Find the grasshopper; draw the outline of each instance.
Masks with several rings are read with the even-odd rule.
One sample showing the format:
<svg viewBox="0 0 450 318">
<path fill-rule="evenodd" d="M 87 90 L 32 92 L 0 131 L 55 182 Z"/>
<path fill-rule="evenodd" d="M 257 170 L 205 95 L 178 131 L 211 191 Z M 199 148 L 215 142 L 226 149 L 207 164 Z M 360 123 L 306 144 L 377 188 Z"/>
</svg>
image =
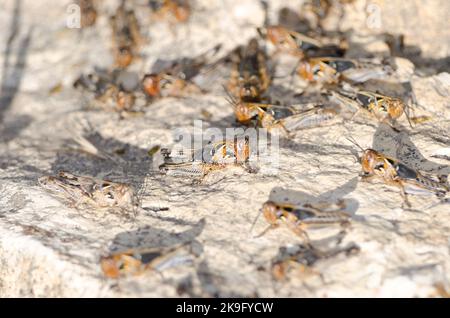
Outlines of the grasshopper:
<svg viewBox="0 0 450 318">
<path fill-rule="evenodd" d="M 341 248 L 336 248 L 326 251 L 320 250 L 309 243 L 305 244 L 300 244 L 296 245 L 291 248 L 285 247 L 280 247 L 278 253 L 272 261 L 271 268 L 272 275 L 275 279 L 280 281 L 286 279 L 288 274 L 293 270 L 297 270 L 303 273 L 315 273 L 312 268 L 316 262 L 324 259 L 331 258 L 343 253 L 347 256 L 357 254 L 360 250 L 359 246 L 351 242 L 348 246 Z"/>
<path fill-rule="evenodd" d="M 349 92 L 340 90 L 332 93 L 336 98 L 346 104 L 355 103 L 358 105 L 359 109 L 366 111 L 376 118 L 380 122 L 386 122 L 391 125 L 400 117 L 405 113 L 409 122 L 409 117 L 407 116 L 405 111 L 407 106 L 401 99 L 383 95 L 373 92 L 367 91 Z"/>
<path fill-rule="evenodd" d="M 345 49 L 339 46 L 331 44 L 325 44 L 321 41 L 279 25 L 275 25 L 273 26 L 261 27 L 257 29 L 260 36 L 273 44 L 278 52 L 284 52 L 302 59 L 309 57 L 327 56 L 334 57 L 341 57 L 345 53 Z"/>
<path fill-rule="evenodd" d="M 314 57 L 301 61 L 297 70 L 297 72 L 301 78 L 311 82 L 331 84 L 338 84 L 341 80 L 345 80 L 353 82 L 364 82 L 372 79 L 383 78 L 392 75 L 394 72 L 394 66 L 390 65 L 387 61 L 381 61 L 362 59 L 358 60 L 334 57 Z"/>
<path fill-rule="evenodd" d="M 140 275 L 146 272 L 153 271 L 158 271 L 188 263 L 192 263 L 193 258 L 190 252 L 186 250 L 187 244 L 182 244 L 172 247 L 148 248 L 136 248 L 120 252 L 116 252 L 106 256 L 101 257 L 100 263 L 102 271 L 107 278 L 117 279 L 117 278 L 125 276 L 133 276 Z"/>
<path fill-rule="evenodd" d="M 81 12 L 81 27 L 89 27 L 95 24 L 97 17 L 97 11 L 94 4 L 95 0 L 79 0 L 78 2 Z"/>
<path fill-rule="evenodd" d="M 171 158 L 166 155 L 165 162 L 159 167 L 163 171 L 177 175 L 196 175 L 200 177 L 204 177 L 211 171 L 223 169 L 230 165 L 238 165 L 243 166 L 248 172 L 253 172 L 253 170 L 249 165 L 250 154 L 251 154 L 249 139 L 247 138 L 242 139 L 229 140 L 225 140 L 208 144 L 202 149 L 200 155 L 191 154 L 195 156 L 188 161 L 176 162 Z M 196 160 L 196 157 L 200 157 L 200 160 Z"/>
<path fill-rule="evenodd" d="M 182 23 L 187 22 L 190 16 L 191 12 L 191 6 L 189 0 L 150 0 L 149 4 L 154 16 L 158 18 L 164 19 L 168 18 L 177 22 Z"/>
<path fill-rule="evenodd" d="M 338 113 L 338 107 L 326 107 L 322 104 L 308 104 L 291 106 L 287 106 L 259 103 L 238 101 L 228 93 L 227 100 L 232 107 L 234 111 L 236 119 L 240 124 L 249 125 L 255 118 L 258 127 L 265 128 L 269 130 L 276 128 L 280 128 L 289 135 L 296 131 L 330 124 L 336 121 Z"/>
<path fill-rule="evenodd" d="M 73 86 L 76 88 L 80 88 L 94 94 L 95 101 L 99 106 L 108 110 L 112 110 L 120 113 L 125 112 L 132 112 L 136 101 L 136 94 L 131 91 L 125 90 L 122 86 L 117 84 L 113 74 L 104 74 L 100 72 L 97 72 L 86 75 L 82 75 L 74 82 Z"/>
<path fill-rule="evenodd" d="M 335 203 L 319 202 L 321 203 L 295 205 L 287 203 L 279 203 L 271 201 L 264 202 L 261 212 L 270 226 L 259 235 L 264 234 L 267 230 L 278 227 L 282 223 L 297 235 L 309 240 L 306 230 L 309 226 L 315 226 L 334 224 L 348 225 L 351 215 L 346 210 L 346 206 L 345 201 L 340 200 Z"/>
<path fill-rule="evenodd" d="M 139 200 L 133 188 L 127 184 L 98 179 L 87 176 L 80 176 L 63 171 L 60 171 L 57 176 L 43 176 L 38 179 L 38 183 L 45 189 L 58 198 L 69 203 L 70 207 L 83 208 L 112 208 L 127 211 L 131 211 L 135 213 L 140 206 Z"/>
<path fill-rule="evenodd" d="M 138 48 L 143 41 L 140 33 L 140 29 L 138 21 L 133 10 L 126 10 L 124 1 L 117 9 L 115 15 L 110 18 L 110 22 L 113 36 L 113 49 L 116 67 L 124 68 L 131 64 L 134 59 L 137 55 Z"/>
<path fill-rule="evenodd" d="M 347 139 L 360 148 L 363 152 L 360 160 L 362 168 L 361 179 L 367 181 L 374 179 L 381 179 L 385 184 L 395 186 L 401 189 L 401 194 L 406 205 L 410 207 L 411 205 L 407 198 L 407 194 L 426 195 L 433 194 L 442 199 L 450 190 L 450 186 L 446 176 L 440 176 L 436 179 L 430 176 L 427 176 L 416 170 L 409 167 L 398 160 L 387 156 L 373 149 L 364 149 L 357 144 L 354 140 Z"/>
<path fill-rule="evenodd" d="M 221 45 L 216 45 L 216 46 L 196 57 L 192 58 L 183 58 L 179 60 L 170 62 L 166 67 L 156 72 L 152 72 L 144 75 L 142 82 L 142 88 L 146 95 L 151 98 L 164 97 L 170 96 L 173 97 L 181 97 L 196 93 L 201 93 L 202 89 L 192 82 L 193 78 L 201 73 L 204 68 L 210 68 L 216 64 L 210 60 L 217 54 L 221 47 Z"/>
<path fill-rule="evenodd" d="M 439 197 L 444 197 L 450 190 L 450 188 L 444 177 L 440 177 L 438 181 L 413 169 L 400 162 L 399 160 L 388 157 L 383 154 L 372 149 L 365 149 L 361 157 L 362 175 L 363 180 L 369 180 L 373 178 L 378 178 L 387 184 L 396 186 L 401 189 L 401 193 L 407 205 L 412 206 L 407 199 L 407 194 L 434 194 Z"/>
<path fill-rule="evenodd" d="M 232 54 L 232 60 L 234 65 L 232 71 L 231 78 L 228 84 L 228 90 L 237 98 L 241 101 L 250 102 L 261 102 L 263 95 L 269 87 L 271 80 L 268 72 L 267 63 L 267 57 L 264 51 L 260 47 L 257 40 L 255 38 L 250 40 L 247 46 L 237 48 Z"/>
</svg>

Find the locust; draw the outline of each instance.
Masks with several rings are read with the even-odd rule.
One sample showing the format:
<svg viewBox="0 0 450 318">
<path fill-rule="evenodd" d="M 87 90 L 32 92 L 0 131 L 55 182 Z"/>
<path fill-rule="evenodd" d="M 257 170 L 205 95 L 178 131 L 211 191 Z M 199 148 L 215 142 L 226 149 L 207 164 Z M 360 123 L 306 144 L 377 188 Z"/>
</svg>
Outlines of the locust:
<svg viewBox="0 0 450 318">
<path fill-rule="evenodd" d="M 133 248 L 125 251 L 115 252 L 101 257 L 100 264 L 103 274 L 108 278 L 115 279 L 127 276 L 136 276 L 148 272 L 160 272 L 168 268 L 172 268 L 180 265 L 192 263 L 194 258 L 188 248 L 188 244 L 179 244 L 171 247 L 139 248 Z"/>
<path fill-rule="evenodd" d="M 246 46 L 236 48 L 231 55 L 233 66 L 230 80 L 228 84 L 228 91 L 230 91 L 234 97 L 241 101 L 248 102 L 261 102 L 264 94 L 269 87 L 271 80 L 268 70 L 266 53 L 259 45 L 257 39 L 252 38 Z"/>
<path fill-rule="evenodd" d="M 211 171 L 223 169 L 231 165 L 238 165 L 243 167 L 250 172 L 254 172 L 254 169 L 249 165 L 249 161 L 251 153 L 249 138 L 245 137 L 246 138 L 235 138 L 235 140 L 224 140 L 210 143 L 198 151 L 190 150 L 189 158 L 179 161 L 173 160 L 177 158 L 170 157 L 167 152 L 162 150 L 165 157 L 164 163 L 160 166 L 160 170 L 173 175 L 185 175 L 203 177 L 207 175 Z"/>
<path fill-rule="evenodd" d="M 73 86 L 93 94 L 94 96 L 94 105 L 102 108 L 106 110 L 112 110 L 120 113 L 127 112 L 133 112 L 137 97 L 135 92 L 126 89 L 116 82 L 113 74 L 99 72 L 95 72 L 86 75 L 82 75 L 74 82 Z"/>
<path fill-rule="evenodd" d="M 400 117 L 405 113 L 407 106 L 401 99 L 380 94 L 375 92 L 367 91 L 363 91 L 351 92 L 342 90 L 332 92 L 332 94 L 346 105 L 355 104 L 358 106 L 358 110 L 354 115 L 360 110 L 366 111 L 374 117 L 380 122 L 385 122 L 391 125 Z"/>
<path fill-rule="evenodd" d="M 79 0 L 78 3 L 80 8 L 81 14 L 81 27 L 89 27 L 95 24 L 97 17 L 97 11 L 95 7 L 95 1 L 93 0 Z"/>
<path fill-rule="evenodd" d="M 133 10 L 127 10 L 125 7 L 125 2 L 123 2 L 117 9 L 115 14 L 110 18 L 110 22 L 112 30 L 113 42 L 113 52 L 116 66 L 120 68 L 125 68 L 131 64 L 138 54 L 138 48 L 143 42 L 138 21 Z"/>
<path fill-rule="evenodd" d="M 318 226 L 335 224 L 339 224 L 343 226 L 348 226 L 351 216 L 346 210 L 346 204 L 344 200 L 339 200 L 338 202 L 332 203 L 325 202 L 298 204 L 281 203 L 272 201 L 268 201 L 264 203 L 260 212 L 262 213 L 266 220 L 270 225 L 263 231 L 261 235 L 270 229 L 276 228 L 282 224 L 288 228 L 297 235 L 304 238 L 309 242 L 309 238 L 306 232 L 306 229 L 311 226 Z"/>
<path fill-rule="evenodd" d="M 334 57 L 312 57 L 304 60 L 300 62 L 297 71 L 300 77 L 310 82 L 325 84 L 338 84 L 342 80 L 358 83 L 365 82 L 371 79 L 376 79 L 385 78 L 395 73 L 395 65 L 392 65 L 389 60 L 359 59 L 360 60 Z"/>
<path fill-rule="evenodd" d="M 277 255 L 273 259 L 271 265 L 271 270 L 272 276 L 279 281 L 285 280 L 294 270 L 301 273 L 317 273 L 313 270 L 313 266 L 320 260 L 334 257 L 340 254 L 344 254 L 348 256 L 357 254 L 360 250 L 359 246 L 354 243 L 350 243 L 345 247 L 339 247 L 328 250 L 321 250 L 317 248 L 310 243 L 303 244 L 287 247 L 280 247 Z"/>
<path fill-rule="evenodd" d="M 450 190 L 450 186 L 446 176 L 442 176 L 434 177 L 430 175 L 426 175 L 414 169 L 409 167 L 397 159 L 391 158 L 373 149 L 361 149 L 363 153 L 360 159 L 362 170 L 361 176 L 362 180 L 367 181 L 374 179 L 378 179 L 382 181 L 386 184 L 400 188 L 402 196 L 406 205 L 410 207 L 411 205 L 407 197 L 408 194 L 417 195 L 435 195 L 439 198 L 443 199 Z M 355 142 L 349 139 L 353 143 L 357 145 Z"/>
<path fill-rule="evenodd" d="M 343 6 L 350 4 L 355 2 L 355 0 L 309 0 L 305 1 L 302 7 L 302 11 L 311 12 L 315 17 L 316 23 L 318 28 L 323 32 L 325 28 L 323 24 L 324 22 L 330 15 L 334 11 L 339 11 L 340 20 L 344 16 Z"/>
<path fill-rule="evenodd" d="M 212 68 L 216 64 L 213 59 L 219 51 L 222 45 L 217 45 L 194 58 L 184 58 L 174 61 L 168 62 L 162 69 L 145 74 L 142 81 L 142 88 L 146 95 L 151 98 L 166 97 L 181 97 L 189 95 L 202 93 L 204 91 L 195 84 L 192 80 L 204 70 Z M 164 62 L 160 62 L 159 63 L 164 64 Z M 154 64 L 157 65 L 158 61 Z"/>
<path fill-rule="evenodd" d="M 265 128 L 270 131 L 274 129 L 282 129 L 287 135 L 291 135 L 297 131 L 332 124 L 336 122 L 338 118 L 339 108 L 335 105 L 330 105 L 326 106 L 320 103 L 308 103 L 288 106 L 260 103 L 239 101 L 228 93 L 227 101 L 232 106 L 237 122 L 245 125 L 249 125 L 256 119 L 256 127 Z"/>
<path fill-rule="evenodd" d="M 70 207 L 79 208 L 111 208 L 135 213 L 140 206 L 140 202 L 132 186 L 124 183 L 118 183 L 107 180 L 98 179 L 88 176 L 80 176 L 65 171 L 61 171 L 55 176 L 43 176 L 38 179 L 39 185 L 56 197 L 61 200 L 68 203 Z"/>
<path fill-rule="evenodd" d="M 169 19 L 170 22 L 184 23 L 188 21 L 191 14 L 191 5 L 189 0 L 150 0 L 149 3 L 151 9 L 153 13 L 153 17 L 161 19 Z"/>
<path fill-rule="evenodd" d="M 256 118 L 258 127 L 265 128 L 270 131 L 279 128 L 287 134 L 290 135 L 297 131 L 331 124 L 335 122 L 338 114 L 337 110 L 330 107 L 326 107 L 321 104 L 313 105 L 306 110 L 300 110 L 297 108 L 287 106 L 253 103 L 244 103 L 240 102 L 234 107 L 237 121 L 244 124 L 248 124 L 253 118 Z"/>
<path fill-rule="evenodd" d="M 300 59 L 323 56 L 332 57 L 342 57 L 345 52 L 345 48 L 337 45 L 325 43 L 323 40 L 319 40 L 279 25 L 273 25 L 271 26 L 261 27 L 257 29 L 260 36 L 270 42 L 276 48 L 277 52 L 283 52 L 297 57 Z"/>
</svg>

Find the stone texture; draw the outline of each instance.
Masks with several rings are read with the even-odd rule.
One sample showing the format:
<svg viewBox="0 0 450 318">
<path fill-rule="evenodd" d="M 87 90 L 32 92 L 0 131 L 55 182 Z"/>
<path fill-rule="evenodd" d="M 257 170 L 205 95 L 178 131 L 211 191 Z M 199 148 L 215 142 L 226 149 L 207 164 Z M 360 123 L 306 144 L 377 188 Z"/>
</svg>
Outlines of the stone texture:
<svg viewBox="0 0 450 318">
<path fill-rule="evenodd" d="M 428 172 L 450 173 L 450 162 L 444 156 L 432 157 L 449 147 L 450 115 L 448 70 L 449 36 L 449 3 L 445 1 L 378 1 L 382 15 L 381 30 L 365 30 L 367 1 L 359 1 L 345 8 L 348 13 L 340 28 L 375 34 L 383 31 L 406 33 L 406 44 L 418 46 L 423 54 L 412 61 L 427 63 L 425 73 L 419 64 L 409 77 L 418 101 L 414 116 L 429 115 L 433 119 L 409 130 L 406 120 L 401 120 L 405 130 L 398 133 L 363 116 L 342 125 L 307 130 L 292 140 L 281 139 L 279 174 L 272 176 L 248 173 L 237 167 L 211 174 L 199 185 L 188 180 L 167 178 L 152 171 L 154 165 L 147 155 L 147 150 L 156 145 L 172 145 L 174 128 L 192 129 L 194 119 L 202 119 L 202 110 L 207 109 L 213 117 L 204 123 L 205 127 L 228 127 L 234 123 L 221 87 L 225 80 L 220 75 L 212 81 L 212 93 L 183 99 L 163 99 L 149 106 L 144 116 L 122 120 L 114 113 L 82 110 L 88 100 L 70 87 L 73 81 L 82 71 L 90 71 L 94 65 L 107 68 L 111 65 L 110 34 L 106 13 L 111 13 L 117 3 L 109 2 L 101 7 L 102 13 L 95 29 L 73 30 L 65 28 L 66 6 L 62 1 L 8 1 L 0 6 L 1 51 L 0 158 L 0 296 L 70 297 L 151 296 L 316 296 L 323 297 L 346 296 L 437 296 L 439 286 L 449 289 L 450 269 L 450 209 L 448 204 L 432 206 L 436 199 L 428 197 L 410 197 L 414 210 L 404 210 L 398 190 L 379 183 L 370 184 L 358 182 L 360 167 L 350 150 L 354 147 L 344 138 L 351 135 L 364 147 L 373 147 Z M 269 199 L 307 200 L 312 197 L 327 200 L 343 198 L 353 201 L 354 216 L 351 228 L 343 243 L 355 241 L 361 248 L 359 255 L 349 257 L 341 256 L 319 262 L 315 268 L 324 277 L 295 275 L 286 283 L 273 282 L 267 268 L 281 246 L 302 242 L 282 227 L 256 238 L 249 230 L 263 202 Z M 255 27 L 263 24 L 264 14 L 257 1 L 196 1 L 197 11 L 188 25 L 174 29 L 164 23 L 146 24 L 144 30 L 152 41 L 143 50 L 143 59 L 132 66 L 131 70 L 147 70 L 159 56 L 166 59 L 195 55 L 219 43 L 224 43 L 224 53 L 255 35 Z M 168 206 L 168 211 L 142 213 L 132 220 L 93 211 L 80 211 L 64 206 L 37 186 L 37 177 L 54 173 L 59 169 L 132 183 L 139 188 L 144 188 L 144 203 L 149 206 Z M 172 245 L 181 240 L 198 242 L 203 251 L 193 265 L 117 280 L 107 280 L 102 275 L 99 264 L 100 256 L 112 247 Z M 99 148 L 109 151 L 126 149 L 118 163 L 67 150 L 73 131 L 90 126 L 91 136 Z M 324 242 L 339 229 L 312 230 L 311 236 Z M 271 16 L 283 6 L 300 7 L 296 1 L 271 1 Z M 266 225 L 261 217 L 253 232 L 261 231 Z M 139 10 L 139 19 L 149 22 L 144 10 Z M 386 50 L 382 46 L 370 44 L 373 51 Z M 49 93 L 57 85 L 63 86 L 61 92 Z M 13 15 L 16 4 L 21 3 L 17 14 Z"/>
</svg>

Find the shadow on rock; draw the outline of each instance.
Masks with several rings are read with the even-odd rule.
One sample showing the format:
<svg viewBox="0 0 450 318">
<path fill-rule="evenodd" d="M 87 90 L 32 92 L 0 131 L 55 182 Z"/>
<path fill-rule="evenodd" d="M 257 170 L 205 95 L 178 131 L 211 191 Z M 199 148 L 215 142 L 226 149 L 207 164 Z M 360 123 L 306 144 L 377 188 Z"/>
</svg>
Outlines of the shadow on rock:
<svg viewBox="0 0 450 318">
<path fill-rule="evenodd" d="M 346 212 L 347 212 L 354 216 L 359 206 L 359 202 L 354 199 L 344 199 L 344 197 L 355 190 L 358 182 L 358 177 L 355 177 L 344 184 L 332 190 L 327 191 L 316 197 L 305 192 L 282 188 L 283 187 L 276 187 L 272 189 L 268 199 L 277 202 L 284 202 L 294 204 L 303 204 L 307 203 L 312 204 L 322 202 L 335 202 L 342 199 L 346 206 Z"/>
<path fill-rule="evenodd" d="M 157 228 L 150 226 L 145 226 L 132 231 L 128 231 L 120 233 L 114 238 L 109 248 L 110 252 L 115 252 L 125 250 L 132 248 L 152 248 L 169 247 L 181 244 L 191 243 L 194 249 L 196 249 L 201 252 L 203 249 L 202 244 L 195 239 L 202 233 L 206 222 L 205 219 L 201 219 L 198 223 L 194 225 L 189 229 L 183 232 L 173 233 L 166 230 Z"/>
<path fill-rule="evenodd" d="M 410 139 L 409 132 L 405 130 L 398 132 L 394 130 L 388 125 L 381 123 L 374 134 L 372 148 L 388 156 L 399 160 L 411 168 L 427 172 L 434 173 L 441 175 L 446 175 L 450 174 L 450 166 L 439 164 L 425 158 Z"/>
</svg>

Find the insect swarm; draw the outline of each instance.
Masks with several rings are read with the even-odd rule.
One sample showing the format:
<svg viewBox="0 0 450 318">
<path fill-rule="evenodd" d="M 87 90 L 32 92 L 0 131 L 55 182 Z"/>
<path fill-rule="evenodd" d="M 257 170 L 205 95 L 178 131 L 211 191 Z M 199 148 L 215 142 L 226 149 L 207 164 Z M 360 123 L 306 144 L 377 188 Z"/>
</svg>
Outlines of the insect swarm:
<svg viewBox="0 0 450 318">
<path fill-rule="evenodd" d="M 124 211 L 131 211 L 135 213 L 139 207 L 140 203 L 132 187 L 127 184 L 98 179 L 87 176 L 80 176 L 63 171 L 60 171 L 57 176 L 43 176 L 38 179 L 39 185 L 56 197 L 68 203 L 71 207 L 80 208 L 109 208 L 118 209 Z"/>
<path fill-rule="evenodd" d="M 124 68 L 130 65 L 137 55 L 138 48 L 142 41 L 139 24 L 133 10 L 126 10 L 124 2 L 117 8 L 115 15 L 110 18 L 110 22 L 112 30 L 113 42 L 113 53 L 116 66 L 120 68 Z"/>
<path fill-rule="evenodd" d="M 155 271 L 161 271 L 167 268 L 192 262 L 192 256 L 190 251 L 186 251 L 186 244 L 171 247 L 149 248 L 134 248 L 126 251 L 116 252 L 106 256 L 101 257 L 100 264 L 104 275 L 108 278 L 116 279 L 125 276 L 135 276 L 140 275 L 146 272 Z"/>
<path fill-rule="evenodd" d="M 259 235 L 264 234 L 268 229 L 275 228 L 282 224 L 286 226 L 297 235 L 307 239 L 309 242 L 309 238 L 306 232 L 306 228 L 313 226 L 329 225 L 332 224 L 348 225 L 351 215 L 346 210 L 346 204 L 342 199 L 335 203 L 319 202 L 321 203 L 295 205 L 286 203 L 279 203 L 272 201 L 268 201 L 264 203 L 261 212 L 266 220 L 271 225 Z"/>
<path fill-rule="evenodd" d="M 309 243 L 301 244 L 296 245 L 291 248 L 285 247 L 280 247 L 279 251 L 276 257 L 272 260 L 271 269 L 272 276 L 279 281 L 285 280 L 294 270 L 302 274 L 306 273 L 319 274 L 311 268 L 319 261 L 323 259 L 331 258 L 343 253 L 347 256 L 353 255 L 359 252 L 360 248 L 355 244 L 350 243 L 348 246 L 341 248 L 336 248 L 325 251 L 318 249 Z"/>
</svg>

